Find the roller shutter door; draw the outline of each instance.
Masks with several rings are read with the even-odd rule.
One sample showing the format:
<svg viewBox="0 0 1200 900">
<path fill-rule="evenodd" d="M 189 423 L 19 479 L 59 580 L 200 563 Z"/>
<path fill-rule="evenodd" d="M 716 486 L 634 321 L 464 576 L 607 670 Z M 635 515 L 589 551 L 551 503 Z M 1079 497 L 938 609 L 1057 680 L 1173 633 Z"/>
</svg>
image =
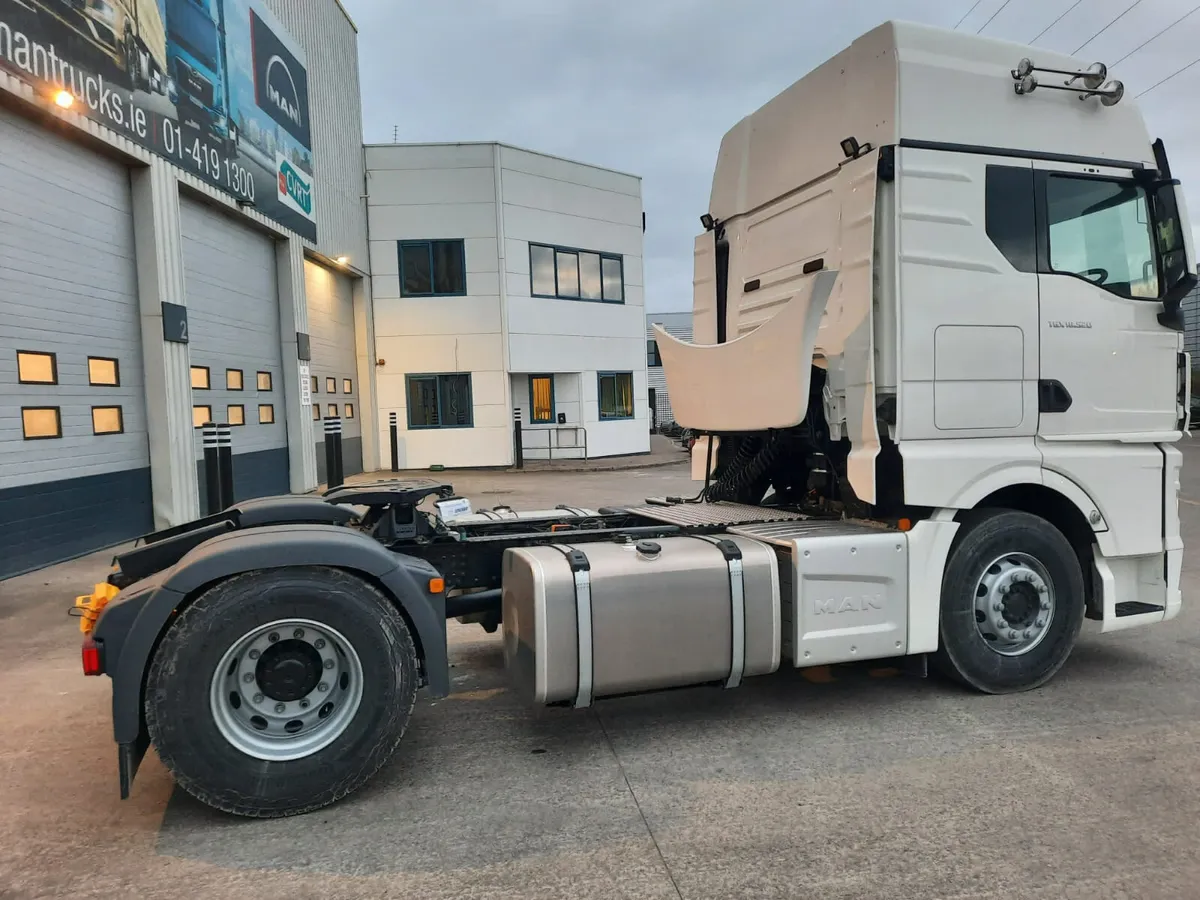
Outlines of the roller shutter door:
<svg viewBox="0 0 1200 900">
<path fill-rule="evenodd" d="M 152 508 L 129 174 L 126 168 L 0 108 L 0 549 L 0 578 L 126 541 L 152 529 Z"/>
<path fill-rule="evenodd" d="M 352 284 L 348 277 L 306 259 L 305 266 L 307 305 L 312 358 L 310 367 L 313 383 L 313 428 L 317 454 L 318 480 L 323 484 L 327 476 L 323 425 L 318 417 L 337 415 L 342 417 L 344 475 L 362 473 L 363 465 Z"/>
<path fill-rule="evenodd" d="M 274 243 L 270 238 L 215 209 L 181 197 L 181 225 L 188 311 L 194 424 L 200 424 L 208 414 L 213 422 L 233 425 L 234 489 L 236 500 L 289 492 L 289 472 Z M 202 510 L 206 510 L 201 431 L 196 429 L 195 441 Z"/>
</svg>

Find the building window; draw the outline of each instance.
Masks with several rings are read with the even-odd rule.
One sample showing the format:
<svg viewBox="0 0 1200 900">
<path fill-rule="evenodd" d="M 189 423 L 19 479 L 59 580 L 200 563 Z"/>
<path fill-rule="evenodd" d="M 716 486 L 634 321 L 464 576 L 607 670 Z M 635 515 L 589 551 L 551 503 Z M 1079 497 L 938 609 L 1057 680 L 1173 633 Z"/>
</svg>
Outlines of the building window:
<svg viewBox="0 0 1200 900">
<path fill-rule="evenodd" d="M 245 412 L 244 405 L 237 404 L 227 406 L 227 424 L 234 426 L 245 426 Z"/>
<path fill-rule="evenodd" d="M 648 367 L 662 367 L 662 363 L 661 358 L 656 340 L 647 340 L 647 363 Z"/>
<path fill-rule="evenodd" d="M 345 404 L 344 411 L 344 415 L 346 419 L 353 419 L 355 414 L 353 404 Z"/>
<path fill-rule="evenodd" d="M 633 401 L 633 382 L 631 373 L 600 373 L 598 377 L 599 391 L 599 416 L 601 420 L 623 419 L 632 418 L 634 414 Z"/>
<path fill-rule="evenodd" d="M 321 411 L 319 403 L 314 403 L 311 408 L 312 410 L 312 417 L 313 421 L 321 421 Z"/>
<path fill-rule="evenodd" d="M 59 407 L 22 407 L 22 416 L 23 436 L 25 440 L 53 439 L 62 437 L 61 413 Z"/>
<path fill-rule="evenodd" d="M 226 389 L 232 391 L 242 391 L 244 387 L 243 371 L 239 369 L 226 369 Z"/>
<path fill-rule="evenodd" d="M 273 390 L 273 382 L 272 373 L 268 371 L 259 371 L 257 374 L 257 387 L 259 391 L 264 391 L 268 392 Z"/>
<path fill-rule="evenodd" d="M 319 380 L 317 376 L 311 376 L 311 393 L 315 394 L 319 393 Z"/>
<path fill-rule="evenodd" d="M 109 407 L 92 407 L 93 434 L 98 435 L 123 434 L 123 412 L 121 406 L 111 406 Z"/>
<path fill-rule="evenodd" d="M 465 253 L 464 240 L 424 240 L 420 241 L 402 241 L 398 243 L 401 297 L 448 296 L 464 296 L 466 291 Z"/>
<path fill-rule="evenodd" d="M 554 406 L 553 375 L 530 375 L 529 380 L 530 402 L 530 422 L 535 423 L 549 423 L 554 421 Z"/>
<path fill-rule="evenodd" d="M 623 282 L 623 261 L 622 256 L 530 243 L 531 289 L 532 296 L 624 303 Z"/>
<path fill-rule="evenodd" d="M 119 365 L 118 360 L 114 358 L 88 357 L 89 384 L 93 386 L 120 386 Z"/>
<path fill-rule="evenodd" d="M 17 351 L 18 381 L 22 384 L 45 384 L 54 385 L 58 383 L 58 377 L 56 359 L 56 354 L 44 352 Z"/>
<path fill-rule="evenodd" d="M 212 422 L 212 411 L 211 406 L 205 405 L 193 405 L 193 424 L 194 428 L 199 428 Z"/>
<path fill-rule="evenodd" d="M 190 371 L 191 373 L 191 385 L 193 389 L 202 390 L 210 390 L 210 371 L 208 367 L 202 366 L 192 366 Z"/>
<path fill-rule="evenodd" d="M 269 404 L 260 404 L 258 408 L 259 420 L 259 424 L 274 424 L 275 420 L 274 409 L 273 405 Z"/>
<path fill-rule="evenodd" d="M 457 428 L 473 426 L 473 412 L 470 374 L 407 375 L 408 423 L 409 429 Z"/>
<path fill-rule="evenodd" d="M 336 418 L 338 415 L 338 408 L 337 404 L 331 404 L 333 403 L 327 405 L 327 417 L 332 418 Z"/>
<path fill-rule="evenodd" d="M 336 394 L 337 390 L 336 383 L 336 378 L 327 376 L 325 388 L 327 394 Z"/>
<path fill-rule="evenodd" d="M 353 390 L 352 379 L 347 378 L 343 379 L 342 389 L 344 394 L 352 394 Z"/>
</svg>

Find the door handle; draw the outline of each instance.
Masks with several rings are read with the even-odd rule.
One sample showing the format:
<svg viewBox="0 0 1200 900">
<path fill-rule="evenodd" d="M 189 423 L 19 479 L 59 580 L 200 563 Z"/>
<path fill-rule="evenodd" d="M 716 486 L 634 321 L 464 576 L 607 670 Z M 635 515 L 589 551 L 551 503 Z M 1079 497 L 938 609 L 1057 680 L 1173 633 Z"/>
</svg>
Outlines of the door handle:
<svg viewBox="0 0 1200 900">
<path fill-rule="evenodd" d="M 1039 379 L 1038 391 L 1039 413 L 1065 413 L 1073 403 L 1070 393 L 1060 381 L 1051 379 Z"/>
</svg>

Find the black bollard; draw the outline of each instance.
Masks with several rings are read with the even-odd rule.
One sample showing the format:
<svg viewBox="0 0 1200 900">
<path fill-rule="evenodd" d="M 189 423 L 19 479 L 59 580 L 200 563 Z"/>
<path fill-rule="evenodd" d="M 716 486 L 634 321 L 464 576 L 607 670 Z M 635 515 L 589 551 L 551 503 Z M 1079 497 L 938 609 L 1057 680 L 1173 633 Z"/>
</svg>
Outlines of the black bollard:
<svg viewBox="0 0 1200 900">
<path fill-rule="evenodd" d="M 398 424 L 397 413 L 393 412 L 389 414 L 390 444 L 390 454 L 391 472 L 399 472 L 398 457 Z"/>
<path fill-rule="evenodd" d="M 343 482 L 342 453 L 342 425 L 340 417 L 332 416 L 324 418 L 325 449 L 327 472 L 327 488 L 331 489 L 341 486 Z"/>
<path fill-rule="evenodd" d="M 227 424 L 217 425 L 217 443 L 220 474 L 220 510 L 226 510 L 235 503 L 234 492 L 232 452 L 232 428 Z"/>
<path fill-rule="evenodd" d="M 221 487 L 219 454 L 218 447 L 219 439 L 217 426 L 211 423 L 207 423 L 202 426 L 203 430 L 203 446 L 205 481 L 205 495 L 207 506 L 207 514 L 215 514 L 221 510 Z"/>
<path fill-rule="evenodd" d="M 513 409 L 514 427 L 513 433 L 514 453 L 514 464 L 517 469 L 523 469 L 523 440 L 521 424 L 522 420 L 521 411 L 519 407 Z"/>
</svg>

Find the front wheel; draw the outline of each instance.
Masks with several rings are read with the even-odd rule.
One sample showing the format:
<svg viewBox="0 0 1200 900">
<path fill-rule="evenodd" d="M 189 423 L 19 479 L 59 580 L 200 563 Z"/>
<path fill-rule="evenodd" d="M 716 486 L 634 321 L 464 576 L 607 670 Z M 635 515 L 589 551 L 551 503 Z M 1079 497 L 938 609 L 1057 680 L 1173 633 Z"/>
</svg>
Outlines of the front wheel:
<svg viewBox="0 0 1200 900">
<path fill-rule="evenodd" d="M 320 568 L 291 568 L 241 574 L 209 589 L 179 615 L 162 640 L 149 670 L 146 705 L 148 731 L 161 759 L 183 789 L 211 807 L 239 815 L 273 817 L 304 813 L 330 804 L 364 785 L 391 757 L 404 734 L 415 700 L 418 675 L 416 649 L 404 618 L 377 588 L 346 572 Z"/>
<path fill-rule="evenodd" d="M 968 520 L 951 553 L 944 572 L 940 618 L 940 645 L 935 661 L 941 671 L 978 691 L 997 694 L 1033 689 L 1047 682 L 1064 665 L 1076 642 L 1085 612 L 1084 582 L 1078 555 L 1064 535 L 1044 519 L 1019 511 L 989 510 Z"/>
</svg>

